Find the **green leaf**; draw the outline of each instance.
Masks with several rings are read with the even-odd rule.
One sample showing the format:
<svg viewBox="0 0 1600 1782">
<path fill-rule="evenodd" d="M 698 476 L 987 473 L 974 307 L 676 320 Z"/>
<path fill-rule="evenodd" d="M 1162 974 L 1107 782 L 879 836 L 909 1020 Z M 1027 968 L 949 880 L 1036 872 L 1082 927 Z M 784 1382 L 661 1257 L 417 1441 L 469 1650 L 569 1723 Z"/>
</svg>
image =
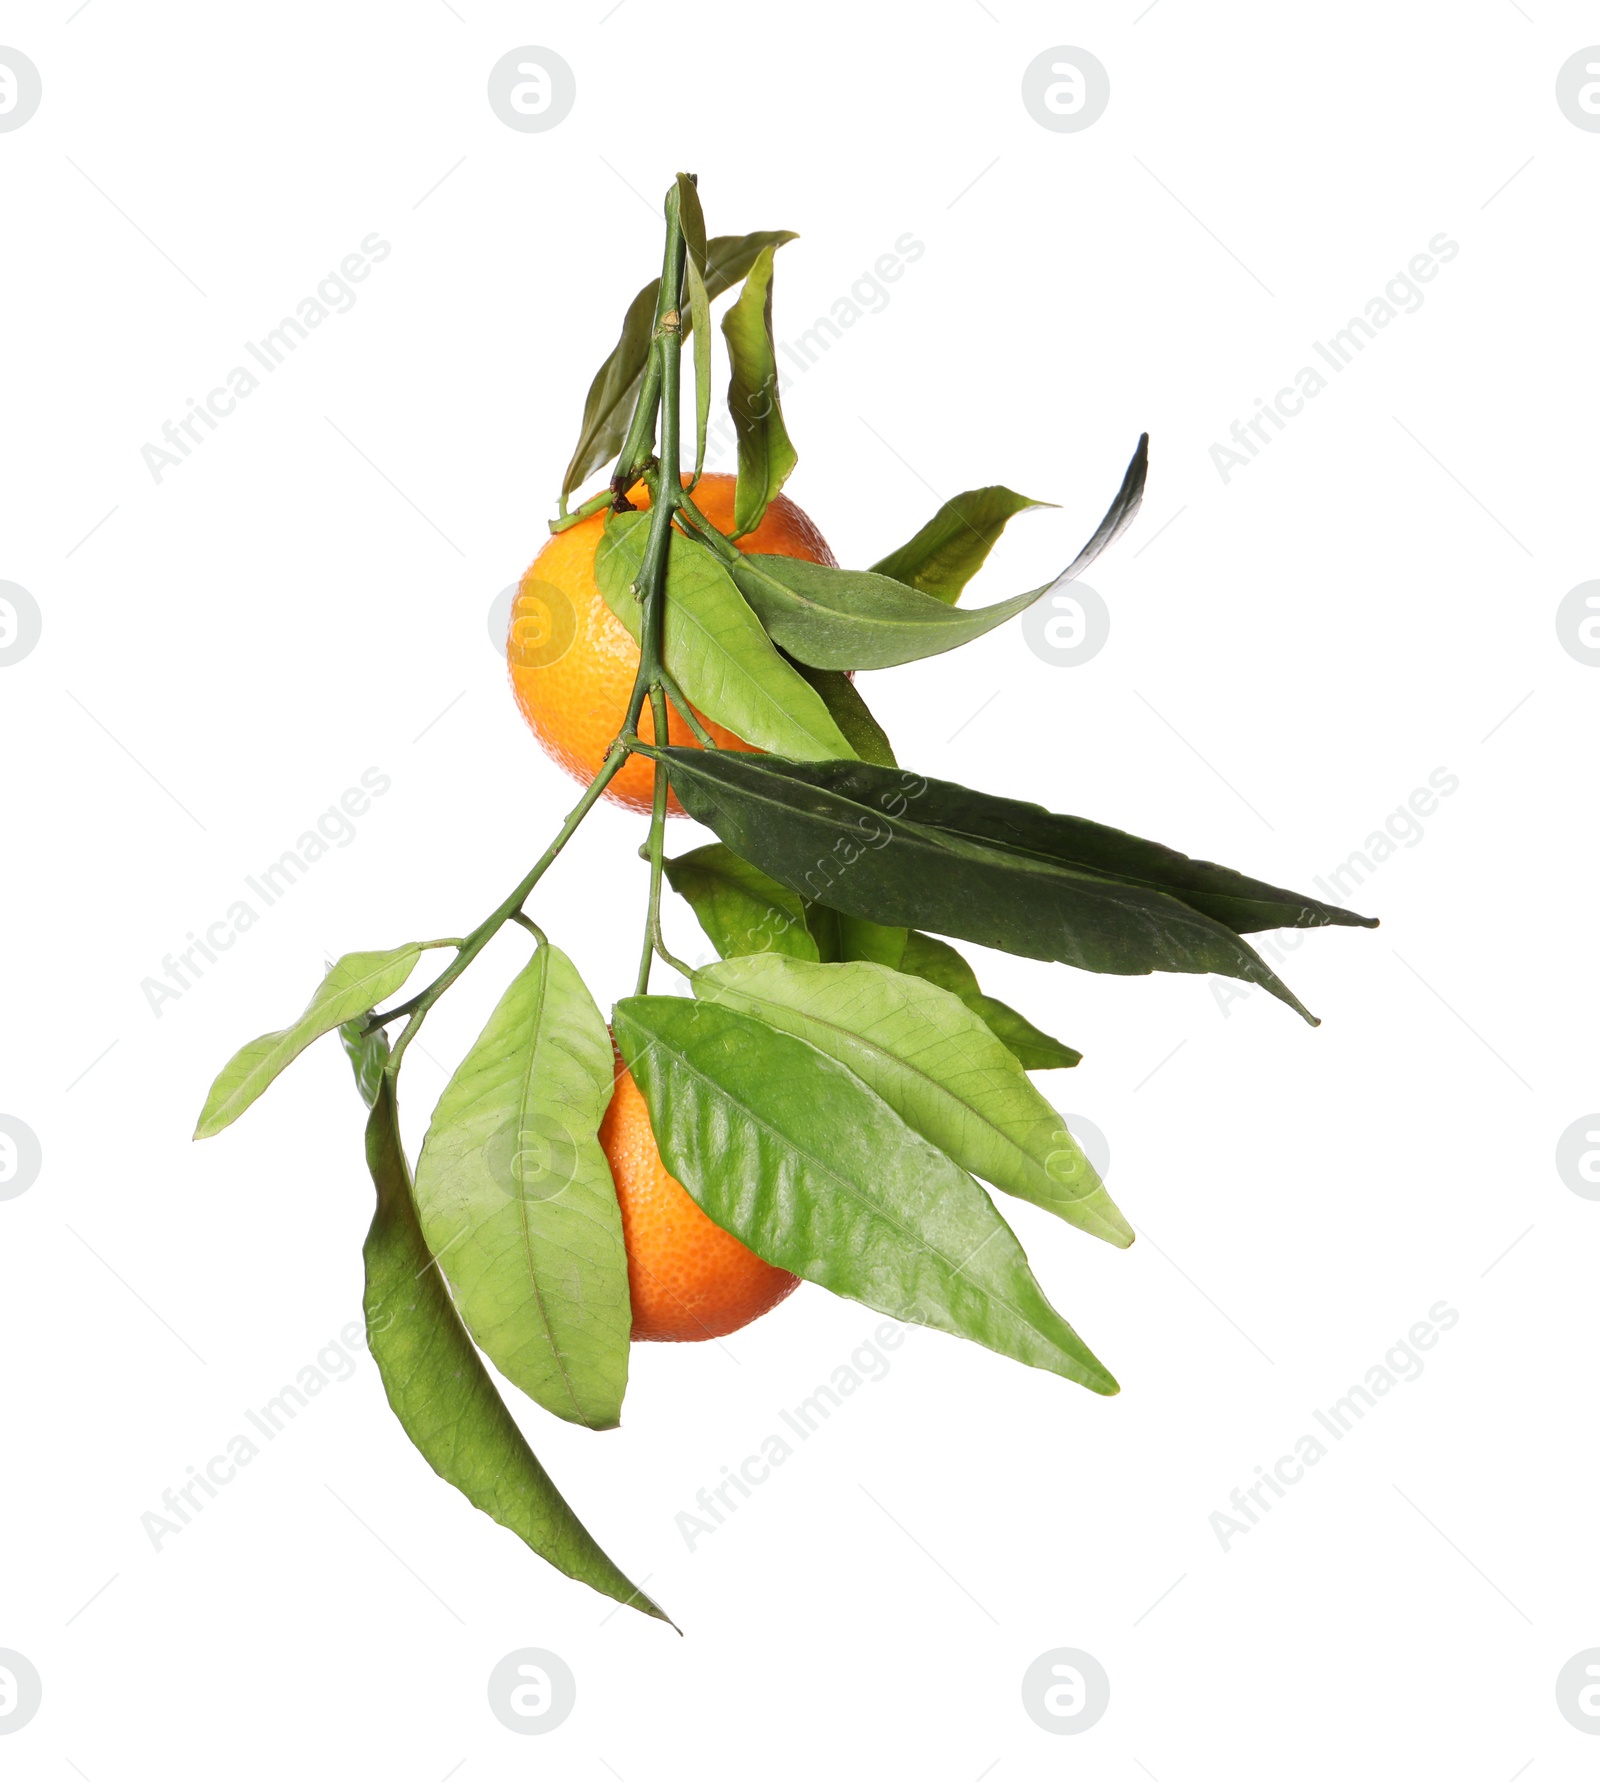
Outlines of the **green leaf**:
<svg viewBox="0 0 1600 1782">
<path fill-rule="evenodd" d="M 1045 1298 L 1015 1237 L 977 1182 L 917 1133 L 854 1073 L 807 1043 L 730 1008 L 669 997 L 633 997 L 618 1003 L 612 1013 L 617 1040 L 649 1107 L 651 1123 L 667 1167 L 712 1219 L 766 1260 L 886 1314 L 974 1340 L 1000 1353 L 1110 1395 L 1117 1383 Z"/>
<path fill-rule="evenodd" d="M 738 297 L 723 318 L 722 326 L 730 357 L 731 373 L 727 402 L 736 430 L 738 463 L 734 510 L 734 537 L 754 531 L 798 461 L 782 417 L 772 324 L 773 248 L 758 255 Z"/>
<path fill-rule="evenodd" d="M 666 666 L 694 707 L 752 745 L 803 760 L 851 756 L 851 747 L 819 697 L 777 652 L 720 561 L 703 545 L 674 530 L 668 556 L 663 645 Z M 640 606 L 631 588 L 643 562 L 650 520 L 648 511 L 610 515 L 596 553 L 595 574 L 606 603 L 638 641 Z"/>
<path fill-rule="evenodd" d="M 863 760 L 890 767 L 896 766 L 896 758 L 887 736 L 870 711 L 850 674 L 836 670 L 818 669 L 785 657 L 818 695 L 857 756 Z"/>
<path fill-rule="evenodd" d="M 704 216 L 695 184 L 690 175 L 679 173 L 676 180 L 680 221 L 686 248 L 686 273 L 689 286 L 696 397 L 696 450 L 694 480 L 698 481 L 704 462 L 710 399 L 711 367 L 710 303 L 706 280 L 707 247 Z M 772 248 L 763 249 L 770 262 Z"/>
<path fill-rule="evenodd" d="M 842 913 L 817 901 L 806 901 L 804 918 L 817 948 L 817 957 L 824 963 L 867 961 L 899 969 L 908 939 L 908 932 L 904 927 L 888 926 Z"/>
<path fill-rule="evenodd" d="M 501 1373 L 553 1414 L 598 1430 L 617 1426 L 626 1383 L 631 1325 L 627 1265 L 616 1189 L 596 1133 L 614 1086 L 613 1054 L 605 1023 L 569 958 L 545 943 L 510 985 L 438 1101 L 417 1165 L 416 1204 L 425 1237 L 452 1287 L 465 1324 Z"/>
<path fill-rule="evenodd" d="M 1265 882 L 1087 819 L 1052 812 L 1036 804 L 981 792 L 951 782 L 919 778 L 914 819 L 949 836 L 997 846 L 1110 881 L 1165 893 L 1239 934 L 1283 927 L 1343 926 L 1376 927 L 1377 920 Z M 905 777 L 865 763 L 841 763 L 823 770 L 799 769 L 796 776 L 866 805 L 898 796 Z"/>
<path fill-rule="evenodd" d="M 377 1193 L 377 1209 L 365 1243 L 365 1311 L 369 1346 L 391 1406 L 411 1441 L 438 1475 L 561 1572 L 609 1597 L 665 1622 L 669 1619 L 607 1556 L 552 1483 L 501 1398 L 461 1322 L 423 1236 L 412 1200 L 410 1174 L 399 1134 L 392 1079 L 384 1077 L 367 1123 L 365 1152 Z"/>
<path fill-rule="evenodd" d="M 640 751 L 667 762 L 672 786 L 685 808 L 739 854 L 802 895 L 878 923 L 925 929 L 1030 957 L 1060 961 L 1084 970 L 1131 976 L 1155 971 L 1214 972 L 1261 985 L 1313 1023 L 1312 1017 L 1270 968 L 1236 933 L 1163 892 L 1110 880 L 1012 849 L 945 832 L 921 820 L 921 799 L 934 783 L 910 773 L 851 763 L 852 772 L 882 789 L 868 802 L 835 790 L 819 767 L 767 756 L 670 748 Z"/>
<path fill-rule="evenodd" d="M 1046 1034 L 1006 1004 L 983 993 L 969 962 L 954 948 L 930 935 L 914 932 L 909 935 L 899 969 L 931 982 L 959 997 L 975 1013 L 979 1015 L 1027 1070 L 1070 1068 L 1080 1063 L 1083 1054 Z"/>
<path fill-rule="evenodd" d="M 211 1086 L 194 1135 L 198 1139 L 215 1135 L 236 1120 L 298 1055 L 316 1039 L 376 1006 L 405 984 L 423 949 L 419 944 L 411 943 L 387 951 L 347 953 L 332 965 L 304 1012 L 289 1028 L 263 1035 L 242 1047 L 224 1067 Z"/>
<path fill-rule="evenodd" d="M 885 925 L 841 912 L 817 901 L 809 900 L 805 904 L 805 920 L 817 946 L 817 957 L 824 963 L 867 961 L 899 969 L 908 939 L 908 930 L 901 926 Z"/>
<path fill-rule="evenodd" d="M 1056 505 L 1035 501 L 1000 485 L 966 491 L 943 503 L 934 517 L 901 547 L 871 566 L 872 572 L 913 587 L 953 607 L 967 584 L 982 566 L 1010 518 L 1029 509 Z"/>
<path fill-rule="evenodd" d="M 341 1044 L 352 1065 L 358 1089 L 366 1106 L 370 1109 L 376 1101 L 384 1068 L 390 1055 L 387 1033 L 381 1028 L 365 1032 L 366 1021 L 376 1010 L 369 1010 L 340 1025 L 339 1031 Z"/>
<path fill-rule="evenodd" d="M 586 400 L 579 438 L 562 482 L 562 499 L 580 486 L 596 468 L 614 458 L 621 448 L 647 363 L 660 287 L 659 277 L 641 289 L 628 307 L 619 341 L 593 378 Z M 763 247 L 781 245 L 796 238 L 791 231 L 764 231 L 746 235 L 713 237 L 707 245 L 705 279 L 708 300 L 713 301 L 745 275 Z"/>
<path fill-rule="evenodd" d="M 807 926 L 803 900 L 717 842 L 663 862 L 670 887 L 688 901 L 709 940 L 721 958 L 772 952 L 815 961 L 818 952 Z"/>
<path fill-rule="evenodd" d="M 791 558 L 758 553 L 729 562 L 729 570 L 774 641 L 791 656 L 817 667 L 839 669 L 884 668 L 942 653 L 970 641 L 1021 613 L 1041 596 L 1076 579 L 1130 523 L 1142 499 L 1146 471 L 1148 435 L 1142 436 L 1118 493 L 1089 543 L 1055 580 L 1010 599 L 979 609 L 958 609 L 879 573 L 848 571 Z"/>
<path fill-rule="evenodd" d="M 821 964 L 772 957 L 727 960 L 694 973 L 694 993 L 794 1034 L 846 1067 L 885 1100 L 908 1125 L 968 1172 L 1121 1248 L 1132 1243 L 1133 1233 L 1059 1115 L 1030 1083 L 1022 1067 L 982 1020 L 953 995 L 917 977 L 870 963 Z"/>
</svg>

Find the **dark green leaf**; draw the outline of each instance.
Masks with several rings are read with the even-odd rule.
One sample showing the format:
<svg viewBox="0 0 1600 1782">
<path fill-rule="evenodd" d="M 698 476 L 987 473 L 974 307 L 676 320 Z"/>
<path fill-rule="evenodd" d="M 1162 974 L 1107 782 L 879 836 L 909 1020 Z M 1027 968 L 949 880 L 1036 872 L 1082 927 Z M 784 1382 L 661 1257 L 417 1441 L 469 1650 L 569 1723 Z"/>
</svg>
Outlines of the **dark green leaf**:
<svg viewBox="0 0 1600 1782">
<path fill-rule="evenodd" d="M 1239 934 L 1275 928 L 1331 925 L 1376 927 L 1377 920 L 1268 883 L 1086 819 L 1055 813 L 1039 805 L 980 792 L 949 781 L 919 779 L 913 818 L 947 835 L 997 846 L 1118 883 L 1163 892 Z M 862 762 L 842 762 L 821 770 L 797 770 L 796 777 L 863 805 L 899 795 L 905 776 Z"/>
<path fill-rule="evenodd" d="M 720 958 L 772 952 L 810 960 L 818 957 L 816 945 L 808 931 L 802 899 L 718 842 L 663 863 L 671 887 L 687 900 Z"/>
<path fill-rule="evenodd" d="M 869 803 L 836 792 L 806 764 L 732 752 L 669 748 L 643 751 L 667 762 L 673 789 L 687 810 L 742 856 L 800 894 L 878 923 L 925 929 L 1032 957 L 1050 959 L 1092 971 L 1138 976 L 1152 971 L 1213 972 L 1260 984 L 1315 1024 L 1313 1018 L 1259 956 L 1232 931 L 1161 891 L 1116 882 L 1002 846 L 949 834 L 921 820 L 921 798 L 932 783 L 907 772 L 850 764 L 883 788 Z"/>
<path fill-rule="evenodd" d="M 945 652 L 988 632 L 1026 609 L 1039 597 L 1076 579 L 1130 523 L 1142 499 L 1147 463 L 1148 435 L 1142 436 L 1118 493 L 1088 544 L 1054 581 L 1004 601 L 980 609 L 954 609 L 939 599 L 877 573 L 848 571 L 797 559 L 757 553 L 728 562 L 730 571 L 774 641 L 791 656 L 818 667 L 838 669 L 883 668 Z"/>
<path fill-rule="evenodd" d="M 665 1164 L 713 1220 L 771 1263 L 893 1316 L 959 1335 L 1107 1394 L 1117 1391 L 1115 1381 L 1044 1297 L 1014 1236 L 982 1189 L 848 1069 L 796 1037 L 731 1009 L 670 997 L 634 997 L 615 1005 L 616 1039 L 644 1095 Z"/>
<path fill-rule="evenodd" d="M 506 992 L 439 1099 L 419 1158 L 414 1195 L 425 1238 L 440 1263 L 473 1338 L 505 1376 L 551 1413 L 598 1430 L 617 1426 L 627 1379 L 631 1324 L 627 1263 L 615 1184 L 596 1134 L 614 1087 L 613 1052 L 605 1024 L 575 967 L 561 950 L 543 943 Z"/>
<path fill-rule="evenodd" d="M 918 977 L 866 962 L 829 965 L 769 957 L 728 960 L 694 972 L 694 993 L 800 1037 L 847 1068 L 890 1104 L 906 1123 L 967 1171 L 1121 1248 L 1133 1242 L 1133 1233 L 1060 1116 L 1030 1083 L 1022 1067 L 981 1018 L 950 993 Z"/>
<path fill-rule="evenodd" d="M 1032 500 L 1000 485 L 966 491 L 943 503 L 934 517 L 906 544 L 871 566 L 873 572 L 920 590 L 949 605 L 955 605 L 967 583 L 982 566 L 1009 519 L 1028 509 L 1056 505 Z"/>
<path fill-rule="evenodd" d="M 856 754 L 863 760 L 890 767 L 896 766 L 896 759 L 888 738 L 868 708 L 853 679 L 843 671 L 820 669 L 786 658 L 817 693 Z"/>
<path fill-rule="evenodd" d="M 196 1139 L 215 1135 L 237 1119 L 296 1057 L 318 1038 L 371 1009 L 404 985 L 424 948 L 411 943 L 391 950 L 345 954 L 331 966 L 307 1007 L 289 1028 L 264 1034 L 240 1049 L 221 1071 L 211 1086 L 194 1135 Z"/>
<path fill-rule="evenodd" d="M 1006 1004 L 984 993 L 969 963 L 955 948 L 929 935 L 914 932 L 909 935 L 899 969 L 927 980 L 956 995 L 983 1020 L 1028 1071 L 1073 1067 L 1081 1062 L 1082 1054 L 1047 1035 Z"/>
<path fill-rule="evenodd" d="M 710 399 L 711 362 L 710 303 L 706 280 L 707 247 L 704 216 L 694 181 L 688 174 L 677 175 L 679 215 L 686 248 L 686 275 L 689 288 L 696 398 L 696 449 L 694 479 L 698 481 L 704 462 Z M 762 250 L 770 257 L 772 249 Z"/>
<path fill-rule="evenodd" d="M 564 1574 L 657 1619 L 669 1620 L 662 1610 L 632 1584 L 602 1550 L 551 1482 L 503 1402 L 460 1320 L 422 1234 L 412 1200 L 410 1174 L 399 1134 L 392 1079 L 383 1078 L 366 1129 L 366 1157 L 377 1192 L 377 1209 L 363 1249 L 366 1277 L 364 1301 L 369 1346 L 390 1404 L 410 1440 L 440 1477 Z"/>
<path fill-rule="evenodd" d="M 734 508 L 734 537 L 754 531 L 798 460 L 786 430 L 779 401 L 779 381 L 772 330 L 773 249 L 767 247 L 757 257 L 735 302 L 724 316 L 722 325 L 732 366 L 727 400 L 737 436 L 738 469 Z"/>
<path fill-rule="evenodd" d="M 620 450 L 647 362 L 661 280 L 655 279 L 638 292 L 627 310 L 619 342 L 595 376 L 587 396 L 579 439 L 562 482 L 563 499 Z M 745 275 L 762 249 L 796 239 L 792 231 L 764 231 L 747 235 L 714 237 L 707 245 L 705 282 L 708 299 L 712 301 Z"/>
<path fill-rule="evenodd" d="M 666 666 L 693 706 L 751 745 L 801 759 L 851 756 L 851 747 L 820 698 L 776 650 L 718 558 L 703 544 L 674 530 L 669 547 L 663 647 Z M 641 609 L 632 588 L 643 560 L 650 521 L 648 511 L 609 515 L 595 559 L 595 575 L 606 602 L 637 642 Z"/>
</svg>

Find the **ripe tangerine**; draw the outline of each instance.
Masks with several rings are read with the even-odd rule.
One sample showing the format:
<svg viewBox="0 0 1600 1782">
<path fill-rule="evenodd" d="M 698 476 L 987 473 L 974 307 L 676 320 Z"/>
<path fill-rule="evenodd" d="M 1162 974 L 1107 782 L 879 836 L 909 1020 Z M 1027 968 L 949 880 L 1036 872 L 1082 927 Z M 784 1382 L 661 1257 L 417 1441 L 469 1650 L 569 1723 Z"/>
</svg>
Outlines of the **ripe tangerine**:
<svg viewBox="0 0 1600 1782">
<path fill-rule="evenodd" d="M 606 604 L 595 578 L 594 561 L 605 521 L 601 512 L 551 537 L 522 577 L 508 630 L 508 665 L 514 694 L 524 717 L 547 754 L 575 778 L 587 783 L 599 769 L 624 719 L 638 669 L 639 649 Z M 836 567 L 835 560 L 824 538 L 804 511 L 781 494 L 771 502 L 760 526 L 738 542 L 741 550 L 792 556 Z M 654 764 L 632 756 L 611 781 L 604 795 L 637 811 L 651 810 Z M 732 531 L 735 478 L 708 472 L 694 489 L 695 504 L 719 530 Z M 749 750 L 751 745 L 695 712 L 720 747 Z M 675 710 L 669 714 L 669 741 L 676 746 L 700 746 Z M 639 735 L 646 743 L 655 741 L 652 715 L 648 703 L 639 718 Z M 649 508 L 649 491 L 639 484 L 629 494 L 636 507 Z M 668 811 L 680 815 L 682 806 L 669 794 Z"/>
<path fill-rule="evenodd" d="M 598 1132 L 616 1183 L 627 1255 L 635 1341 L 694 1342 L 728 1335 L 775 1307 L 798 1285 L 798 1277 L 759 1258 L 738 1239 L 715 1224 L 664 1166 L 650 1123 L 647 1105 L 630 1072 L 618 1057 L 614 1093 Z"/>
</svg>

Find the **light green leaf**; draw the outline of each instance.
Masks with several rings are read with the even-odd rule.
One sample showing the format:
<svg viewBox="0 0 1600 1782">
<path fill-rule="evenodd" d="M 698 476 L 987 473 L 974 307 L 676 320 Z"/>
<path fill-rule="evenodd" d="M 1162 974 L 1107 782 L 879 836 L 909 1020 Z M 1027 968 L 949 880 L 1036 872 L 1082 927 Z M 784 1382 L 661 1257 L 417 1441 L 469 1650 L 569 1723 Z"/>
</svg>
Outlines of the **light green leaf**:
<svg viewBox="0 0 1600 1782">
<path fill-rule="evenodd" d="M 767 957 L 727 960 L 694 973 L 694 993 L 794 1034 L 840 1062 L 887 1101 L 907 1124 L 969 1172 L 1121 1248 L 1133 1242 L 1133 1233 L 1060 1116 L 1034 1088 L 1020 1064 L 980 1018 L 953 995 L 920 978 L 866 962 L 827 965 Z"/>
<path fill-rule="evenodd" d="M 686 248 L 686 273 L 689 286 L 696 397 L 696 450 L 694 480 L 698 481 L 704 462 L 710 401 L 711 368 L 710 303 L 706 281 L 707 245 L 703 212 L 693 178 L 680 172 L 677 176 L 679 215 Z M 762 250 L 770 264 L 771 245 Z"/>
<path fill-rule="evenodd" d="M 341 957 L 330 969 L 302 1015 L 288 1028 L 262 1035 L 239 1050 L 218 1075 L 210 1089 L 194 1135 L 196 1139 L 215 1135 L 237 1119 L 299 1054 L 315 1040 L 382 1002 L 404 985 L 424 949 L 417 943 L 384 951 L 351 953 Z"/>
<path fill-rule="evenodd" d="M 1026 498 L 1000 485 L 966 491 L 943 503 L 934 517 L 906 544 L 871 566 L 872 572 L 906 584 L 954 606 L 968 582 L 982 566 L 1009 519 L 1028 509 L 1055 505 Z"/>
<path fill-rule="evenodd" d="M 454 1292 L 467 1328 L 503 1374 L 548 1411 L 594 1429 L 616 1426 L 626 1383 L 631 1323 L 627 1268 L 616 1189 L 596 1132 L 614 1087 L 613 1053 L 604 1022 L 570 959 L 546 943 L 512 982 L 437 1104 L 417 1167 L 416 1203 L 424 1234 Z"/>
<path fill-rule="evenodd" d="M 669 997 L 632 997 L 615 1005 L 616 1038 L 649 1106 L 651 1124 L 667 1167 L 713 1220 L 766 1260 L 884 1313 L 972 1339 L 1000 1353 L 1110 1395 L 1117 1383 L 1045 1298 L 1014 1235 L 976 1182 L 917 1132 L 854 1073 L 803 1040 L 730 1008 Z"/>
<path fill-rule="evenodd" d="M 817 667 L 836 669 L 884 668 L 946 652 L 982 635 L 1024 611 L 1041 596 L 1077 578 L 1131 523 L 1141 502 L 1147 468 L 1147 438 L 1142 437 L 1120 488 L 1092 537 L 1071 563 L 1052 581 L 1013 597 L 979 609 L 961 609 L 879 573 L 852 571 L 784 556 L 756 553 L 729 560 L 728 569 L 773 640 L 790 656 Z"/>
<path fill-rule="evenodd" d="M 782 417 L 772 326 L 772 284 L 774 249 L 768 247 L 758 255 L 737 298 L 722 320 L 732 368 L 727 400 L 737 437 L 738 468 L 734 507 L 734 537 L 754 531 L 798 461 Z"/>
<path fill-rule="evenodd" d="M 663 863 L 670 886 L 688 901 L 708 938 L 722 958 L 771 952 L 813 960 L 818 957 L 816 944 L 809 932 L 803 900 L 719 843 L 713 843 Z"/>
<path fill-rule="evenodd" d="M 694 707 L 755 747 L 799 760 L 853 758 L 853 751 L 817 694 L 778 653 L 720 562 L 704 545 L 674 530 L 668 557 L 663 643 L 666 666 Z M 608 516 L 595 561 L 595 574 L 606 603 L 638 641 L 640 605 L 631 589 L 642 565 L 650 520 L 648 511 Z"/>
<path fill-rule="evenodd" d="M 982 991 L 970 964 L 955 948 L 931 936 L 914 931 L 909 934 L 899 969 L 925 979 L 958 996 L 973 1012 L 979 1015 L 1028 1071 L 1074 1067 L 1082 1061 L 1082 1054 L 1039 1030 L 1020 1013 Z"/>
<path fill-rule="evenodd" d="M 382 1077 L 366 1130 L 366 1156 L 377 1193 L 377 1209 L 364 1246 L 365 1282 L 364 1305 L 369 1346 L 389 1402 L 407 1436 L 439 1476 L 561 1572 L 608 1597 L 672 1625 L 664 1612 L 620 1571 L 574 1513 L 538 1461 L 504 1403 L 461 1322 L 422 1233 L 413 1203 L 410 1173 L 399 1134 L 392 1079 Z"/>
</svg>

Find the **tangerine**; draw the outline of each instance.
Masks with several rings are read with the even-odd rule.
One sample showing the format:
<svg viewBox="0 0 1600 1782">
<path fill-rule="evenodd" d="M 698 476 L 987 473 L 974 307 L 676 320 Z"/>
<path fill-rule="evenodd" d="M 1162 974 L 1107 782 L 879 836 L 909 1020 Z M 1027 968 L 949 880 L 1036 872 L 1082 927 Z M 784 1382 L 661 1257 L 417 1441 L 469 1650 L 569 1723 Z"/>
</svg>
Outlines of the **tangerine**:
<svg viewBox="0 0 1600 1782">
<path fill-rule="evenodd" d="M 599 512 L 551 537 L 522 577 L 508 630 L 508 663 L 513 691 L 523 715 L 547 755 L 585 784 L 597 773 L 625 718 L 638 669 L 639 648 L 605 602 L 595 577 L 594 562 L 605 516 Z M 803 510 L 780 493 L 770 504 L 760 525 L 738 542 L 741 550 L 791 556 L 837 566 L 825 539 Z M 631 756 L 608 785 L 605 796 L 635 810 L 650 811 L 655 768 L 647 758 Z M 703 476 L 693 492 L 696 505 L 720 531 L 732 530 L 735 477 L 712 472 Z M 750 750 L 752 746 L 695 711 L 719 747 Z M 669 713 L 669 742 L 678 746 L 700 746 L 678 712 Z M 637 725 L 641 741 L 654 742 L 653 715 L 647 702 Z M 649 492 L 641 483 L 629 493 L 636 508 L 649 509 Z M 668 811 L 682 814 L 677 799 L 669 794 Z"/>
<path fill-rule="evenodd" d="M 715 1224 L 666 1169 L 653 1134 L 644 1097 L 619 1057 L 614 1093 L 598 1132 L 617 1187 L 627 1257 L 635 1341 L 695 1342 L 725 1336 L 772 1309 L 798 1286 L 798 1277 L 759 1258 L 738 1239 Z"/>
</svg>

